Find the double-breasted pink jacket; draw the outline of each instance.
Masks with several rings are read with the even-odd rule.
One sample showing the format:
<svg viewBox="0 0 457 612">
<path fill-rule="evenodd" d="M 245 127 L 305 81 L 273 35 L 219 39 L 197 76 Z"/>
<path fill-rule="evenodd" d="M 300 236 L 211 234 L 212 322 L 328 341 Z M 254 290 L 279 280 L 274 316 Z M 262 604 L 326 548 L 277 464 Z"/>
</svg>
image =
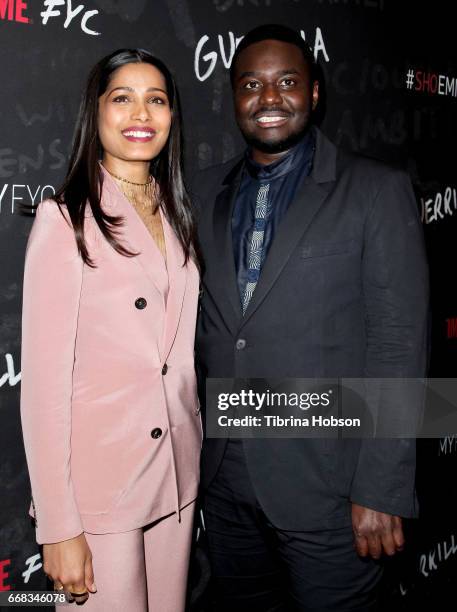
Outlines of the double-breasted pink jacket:
<svg viewBox="0 0 457 612">
<path fill-rule="evenodd" d="M 126 247 L 140 254 L 131 258 L 118 254 L 103 237 L 90 212 L 85 213 L 85 234 L 95 269 L 84 264 L 78 254 L 73 229 L 52 199 L 39 204 L 26 251 L 23 303 L 21 418 L 32 491 L 31 515 L 35 517 L 37 543 L 50 543 L 72 538 L 84 531 L 95 533 L 120 532 L 137 528 L 179 510 L 196 498 L 202 437 L 194 367 L 194 339 L 199 279 L 197 268 L 191 260 L 185 266 L 182 250 L 172 228 L 162 214 L 167 257 L 166 263 L 141 219 L 105 170 L 101 203 L 108 213 L 125 217 L 120 237 Z"/>
</svg>

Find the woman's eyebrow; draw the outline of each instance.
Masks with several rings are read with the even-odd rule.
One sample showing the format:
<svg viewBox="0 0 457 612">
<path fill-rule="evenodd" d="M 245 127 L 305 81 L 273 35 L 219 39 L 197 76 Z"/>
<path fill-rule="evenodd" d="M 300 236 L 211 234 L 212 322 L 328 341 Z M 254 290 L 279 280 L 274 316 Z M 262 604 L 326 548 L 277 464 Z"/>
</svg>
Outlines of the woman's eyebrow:
<svg viewBox="0 0 457 612">
<path fill-rule="evenodd" d="M 119 90 L 121 90 L 133 92 L 135 91 L 134 88 L 126 86 L 117 86 L 110 91 L 108 95 L 111 95 L 114 91 Z M 164 90 L 158 87 L 151 87 L 146 90 L 148 92 L 155 91 L 159 91 L 165 94 L 167 94 L 168 93 Z"/>
</svg>

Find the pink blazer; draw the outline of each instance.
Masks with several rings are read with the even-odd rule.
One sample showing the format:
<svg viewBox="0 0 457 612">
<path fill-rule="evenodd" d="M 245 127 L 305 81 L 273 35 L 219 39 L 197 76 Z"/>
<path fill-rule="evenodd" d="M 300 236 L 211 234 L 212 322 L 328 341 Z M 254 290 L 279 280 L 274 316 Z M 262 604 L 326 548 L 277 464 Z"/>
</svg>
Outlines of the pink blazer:
<svg viewBox="0 0 457 612">
<path fill-rule="evenodd" d="M 73 231 L 51 199 L 39 204 L 27 247 L 23 295 L 21 415 L 26 454 L 32 489 L 31 515 L 36 519 L 37 543 L 53 543 L 74 537 L 84 531 L 95 533 L 118 532 L 134 529 L 181 509 L 196 498 L 202 433 L 197 397 L 194 364 L 194 339 L 199 278 L 196 266 L 191 262 L 184 266 L 181 248 L 170 225 L 162 215 L 167 255 L 168 275 L 160 252 L 140 218 L 109 175 L 104 171 L 102 206 L 113 215 L 122 215 L 126 221 L 120 237 L 129 248 L 140 254 L 132 259 L 118 254 L 101 234 L 90 212 L 86 213 L 85 230 L 90 253 L 97 267 L 93 269 L 85 265 L 78 255 Z"/>
</svg>

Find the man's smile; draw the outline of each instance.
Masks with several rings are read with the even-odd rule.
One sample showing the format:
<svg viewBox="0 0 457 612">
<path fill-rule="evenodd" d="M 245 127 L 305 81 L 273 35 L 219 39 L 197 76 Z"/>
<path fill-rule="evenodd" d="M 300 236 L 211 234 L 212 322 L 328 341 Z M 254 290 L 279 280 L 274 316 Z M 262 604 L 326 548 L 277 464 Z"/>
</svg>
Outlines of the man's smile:
<svg viewBox="0 0 457 612">
<path fill-rule="evenodd" d="M 271 110 L 273 111 L 263 111 L 259 112 L 254 115 L 254 119 L 256 123 L 259 127 L 266 128 L 270 128 L 279 127 L 285 124 L 290 119 L 291 114 L 283 111 Z"/>
</svg>

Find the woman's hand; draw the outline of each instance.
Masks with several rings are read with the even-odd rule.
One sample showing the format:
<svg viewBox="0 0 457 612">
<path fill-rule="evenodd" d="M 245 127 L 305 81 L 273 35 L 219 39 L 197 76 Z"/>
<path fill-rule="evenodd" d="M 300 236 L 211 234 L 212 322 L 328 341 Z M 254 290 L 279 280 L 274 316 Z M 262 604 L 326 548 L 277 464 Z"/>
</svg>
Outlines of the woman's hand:
<svg viewBox="0 0 457 612">
<path fill-rule="evenodd" d="M 89 596 L 88 592 L 92 593 L 96 591 L 92 563 L 92 555 L 83 532 L 76 537 L 57 543 L 43 545 L 43 568 L 45 572 L 54 582 L 54 588 L 58 590 L 64 590 L 71 593 L 78 603 L 82 603 L 87 600 Z"/>
</svg>

